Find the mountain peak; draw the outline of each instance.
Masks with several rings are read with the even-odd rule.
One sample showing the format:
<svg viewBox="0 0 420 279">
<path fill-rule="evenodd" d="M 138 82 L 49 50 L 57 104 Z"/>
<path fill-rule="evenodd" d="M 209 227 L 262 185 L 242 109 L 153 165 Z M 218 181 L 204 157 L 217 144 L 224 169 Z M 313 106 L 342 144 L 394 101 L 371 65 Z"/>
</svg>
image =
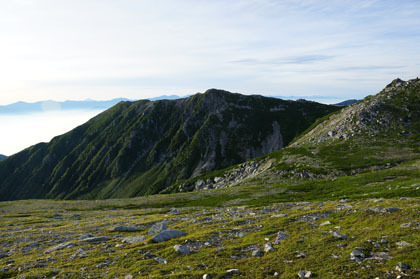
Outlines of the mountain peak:
<svg viewBox="0 0 420 279">
<path fill-rule="evenodd" d="M 364 137 L 374 137 L 382 134 L 387 137 L 397 137 L 403 135 L 412 134 L 420 132 L 420 112 L 418 108 L 420 107 L 420 79 L 417 78 L 406 81 L 397 78 L 389 84 L 379 93 L 375 95 L 366 97 L 364 100 L 344 108 L 340 112 L 329 116 L 327 120 L 321 123 L 305 135 L 304 135 L 294 144 L 298 145 L 305 142 L 317 143 L 332 140 L 352 138 L 356 136 L 359 138 Z"/>
</svg>

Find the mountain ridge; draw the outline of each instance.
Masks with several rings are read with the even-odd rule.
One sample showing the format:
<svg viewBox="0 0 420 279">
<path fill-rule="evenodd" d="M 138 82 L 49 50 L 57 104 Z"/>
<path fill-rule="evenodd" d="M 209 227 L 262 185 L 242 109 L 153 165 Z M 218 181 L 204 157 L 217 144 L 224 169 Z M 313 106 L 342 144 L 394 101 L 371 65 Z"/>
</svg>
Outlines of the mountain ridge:
<svg viewBox="0 0 420 279">
<path fill-rule="evenodd" d="M 281 148 L 290 142 L 318 118 L 339 108 L 307 101 L 287 101 L 255 95 L 248 96 L 215 89 L 211 89 L 187 98 L 155 101 L 142 100 L 135 102 L 123 101 L 66 134 L 55 138 L 49 143 L 36 145 L 10 157 L 0 165 L 0 193 L 3 199 L 42 198 L 102 198 L 134 196 L 158 193 L 178 180 L 196 176 L 209 171 L 222 168 L 266 154 Z M 21 186 L 11 190 L 10 185 Z"/>
</svg>

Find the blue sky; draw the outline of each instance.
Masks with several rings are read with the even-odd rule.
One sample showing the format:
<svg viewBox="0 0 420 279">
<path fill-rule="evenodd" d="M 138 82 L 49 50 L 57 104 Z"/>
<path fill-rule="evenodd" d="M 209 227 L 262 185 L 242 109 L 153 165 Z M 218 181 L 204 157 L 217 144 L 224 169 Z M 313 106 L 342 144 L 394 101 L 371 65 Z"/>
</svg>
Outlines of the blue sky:
<svg viewBox="0 0 420 279">
<path fill-rule="evenodd" d="M 9 0 L 0 2 L 0 106 L 17 101 L 104 99 L 119 97 L 138 99 L 167 94 L 185 95 L 204 91 L 209 88 L 219 88 L 239 93 L 284 96 L 321 96 L 327 99 L 342 99 L 357 98 L 376 93 L 394 78 L 410 79 L 420 75 L 420 1 L 286 1 L 252 0 L 243 1 L 217 0 L 172 1 L 106 0 Z"/>
</svg>

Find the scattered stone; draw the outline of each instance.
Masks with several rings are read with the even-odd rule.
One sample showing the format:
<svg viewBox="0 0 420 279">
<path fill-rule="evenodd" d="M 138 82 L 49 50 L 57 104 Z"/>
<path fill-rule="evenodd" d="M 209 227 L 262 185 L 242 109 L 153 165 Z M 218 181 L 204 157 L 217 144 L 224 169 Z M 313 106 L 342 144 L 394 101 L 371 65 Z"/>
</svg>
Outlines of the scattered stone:
<svg viewBox="0 0 420 279">
<path fill-rule="evenodd" d="M 299 258 L 305 258 L 306 257 L 306 253 L 302 251 L 296 251 L 296 257 Z"/>
<path fill-rule="evenodd" d="M 240 274 L 240 273 L 239 269 L 229 269 L 225 272 L 230 275 L 233 274 Z"/>
<path fill-rule="evenodd" d="M 265 244 L 264 248 L 264 252 L 267 253 L 273 251 L 274 251 L 274 249 L 271 243 L 269 242 Z"/>
<path fill-rule="evenodd" d="M 273 276 L 278 277 L 279 275 L 279 273 L 278 272 L 274 272 Z"/>
<path fill-rule="evenodd" d="M 412 244 L 405 241 L 402 241 L 394 243 L 400 248 L 400 249 L 408 246 L 411 246 Z"/>
<path fill-rule="evenodd" d="M 34 266 L 34 268 L 41 268 L 49 266 L 47 265 L 49 264 L 41 263 L 36 263 Z"/>
<path fill-rule="evenodd" d="M 90 237 L 79 240 L 79 242 L 98 243 L 101 242 L 105 242 L 109 240 L 109 237 L 103 236 L 99 236 L 97 237 Z"/>
<path fill-rule="evenodd" d="M 258 249 L 254 249 L 252 252 L 252 256 L 255 257 L 262 257 L 264 255 L 262 251 L 261 250 L 257 248 Z"/>
<path fill-rule="evenodd" d="M 165 259 L 161 257 L 158 257 L 158 256 L 153 259 L 160 264 L 168 264 L 168 261 Z"/>
<path fill-rule="evenodd" d="M 208 274 L 204 274 L 202 278 L 205 279 L 209 279 L 212 277 Z"/>
<path fill-rule="evenodd" d="M 411 268 L 407 265 L 401 262 L 400 262 L 396 265 L 395 269 L 400 272 L 405 272 Z"/>
<path fill-rule="evenodd" d="M 348 237 L 347 235 L 336 232 L 333 232 L 333 236 L 340 239 L 346 240 Z"/>
<path fill-rule="evenodd" d="M 300 270 L 298 273 L 298 276 L 301 278 L 311 278 L 313 275 L 311 271 Z"/>
<path fill-rule="evenodd" d="M 98 268 L 103 268 L 108 266 L 112 263 L 108 261 L 100 263 L 99 264 L 95 266 Z"/>
<path fill-rule="evenodd" d="M 386 261 L 390 259 L 391 258 L 389 254 L 389 252 L 374 252 L 370 258 L 367 259 L 378 260 L 384 260 Z"/>
<path fill-rule="evenodd" d="M 46 254 L 50 253 L 54 251 L 61 250 L 65 248 L 72 248 L 76 245 L 74 243 L 70 242 L 65 242 L 67 243 L 62 243 L 55 246 L 49 249 L 44 252 Z"/>
<path fill-rule="evenodd" d="M 78 257 L 81 258 L 85 257 L 88 254 L 81 248 L 79 248 L 76 252 L 76 253 L 71 255 L 70 258 L 70 259 L 74 259 Z"/>
<path fill-rule="evenodd" d="M 163 221 L 156 223 L 148 230 L 148 234 L 151 235 L 157 234 L 158 233 L 167 229 L 167 220 L 163 220 Z"/>
<path fill-rule="evenodd" d="M 272 218 L 276 218 L 287 217 L 288 215 L 284 213 L 280 214 L 271 215 Z"/>
<path fill-rule="evenodd" d="M 280 243 L 280 242 L 285 240 L 289 240 L 288 238 L 289 234 L 284 232 L 280 232 L 282 231 L 278 232 L 276 239 L 274 243 L 276 245 Z"/>
<path fill-rule="evenodd" d="M 177 209 L 175 208 L 171 209 L 168 213 L 169 214 L 175 214 L 179 213 Z"/>
<path fill-rule="evenodd" d="M 133 274 L 129 274 L 125 276 L 124 279 L 134 279 L 134 275 Z"/>
<path fill-rule="evenodd" d="M 238 237 L 243 238 L 245 235 L 245 233 L 243 232 L 239 232 L 237 235 Z"/>
<path fill-rule="evenodd" d="M 358 247 L 351 252 L 350 256 L 350 260 L 356 262 L 360 263 L 361 262 L 365 259 L 365 254 L 362 252 L 364 248 Z"/>
<path fill-rule="evenodd" d="M 412 223 L 403 223 L 405 224 L 401 224 L 400 227 L 401 228 L 409 228 L 410 227 Z"/>
<path fill-rule="evenodd" d="M 180 254 L 185 255 L 190 253 L 191 251 L 189 247 L 184 245 L 175 245 L 174 248 L 175 251 Z"/>
<path fill-rule="evenodd" d="M 329 221 L 326 221 L 322 223 L 321 222 L 320 226 L 330 225 L 333 224 Z"/>
<path fill-rule="evenodd" d="M 117 226 L 112 229 L 112 231 L 117 232 L 135 232 L 140 231 L 140 228 L 133 226 Z"/>
<path fill-rule="evenodd" d="M 384 208 L 380 206 L 378 206 L 376 207 L 367 209 L 367 211 L 370 211 L 378 213 L 392 213 L 397 211 L 400 209 L 392 207 L 388 208 Z"/>
<path fill-rule="evenodd" d="M 380 242 L 382 244 L 388 244 L 388 241 L 384 239 L 381 239 Z"/>
<path fill-rule="evenodd" d="M 146 239 L 146 237 L 144 236 L 134 236 L 132 237 L 126 237 L 122 238 L 121 242 L 122 241 L 124 243 L 133 244 L 145 241 Z"/>
<path fill-rule="evenodd" d="M 171 239 L 180 237 L 188 235 L 187 234 L 187 233 L 183 231 L 177 230 L 165 230 L 155 235 L 152 239 L 152 241 L 158 243 L 166 241 Z"/>
<path fill-rule="evenodd" d="M 79 237 L 79 240 L 83 240 L 84 239 L 93 237 L 95 235 L 89 234 L 85 234 L 87 235 L 83 235 Z"/>
<path fill-rule="evenodd" d="M 9 255 L 5 253 L 0 253 L 0 260 L 2 258 L 9 257 Z"/>
</svg>

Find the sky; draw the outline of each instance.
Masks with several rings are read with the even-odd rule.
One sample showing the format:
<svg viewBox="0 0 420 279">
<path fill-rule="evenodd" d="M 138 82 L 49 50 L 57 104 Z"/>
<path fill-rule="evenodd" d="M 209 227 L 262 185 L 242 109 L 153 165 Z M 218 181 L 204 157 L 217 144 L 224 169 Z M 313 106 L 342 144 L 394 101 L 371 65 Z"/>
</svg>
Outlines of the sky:
<svg viewBox="0 0 420 279">
<path fill-rule="evenodd" d="M 133 0 L 0 0 L 0 106 L 20 101 L 30 102 L 50 100 L 107 100 L 121 97 L 133 100 L 171 94 L 183 96 L 215 88 L 246 94 L 314 99 L 328 104 L 348 99 L 359 99 L 378 92 L 395 78 L 410 79 L 420 76 L 420 0 L 383 1 L 365 0 L 340 1 L 304 0 L 241 0 L 155 0 L 151 1 Z M 11 155 L 33 144 L 50 139 L 69 130 L 93 117 L 98 111 L 56 112 L 25 115 L 0 115 L 0 154 Z"/>
<path fill-rule="evenodd" d="M 241 1 L 219 0 L 167 0 L 142 1 L 138 0 L 9 0 L 0 2 L 0 106 L 18 101 L 69 100 L 97 99 L 104 100 L 119 97 L 138 99 L 168 94 L 185 95 L 216 88 L 247 94 L 260 94 L 270 96 L 317 96 L 327 99 L 341 99 L 360 98 L 379 91 L 395 78 L 410 79 L 420 75 L 420 1 L 371 1 L 327 1 L 309 0 L 299 1 L 245 0 Z"/>
</svg>

